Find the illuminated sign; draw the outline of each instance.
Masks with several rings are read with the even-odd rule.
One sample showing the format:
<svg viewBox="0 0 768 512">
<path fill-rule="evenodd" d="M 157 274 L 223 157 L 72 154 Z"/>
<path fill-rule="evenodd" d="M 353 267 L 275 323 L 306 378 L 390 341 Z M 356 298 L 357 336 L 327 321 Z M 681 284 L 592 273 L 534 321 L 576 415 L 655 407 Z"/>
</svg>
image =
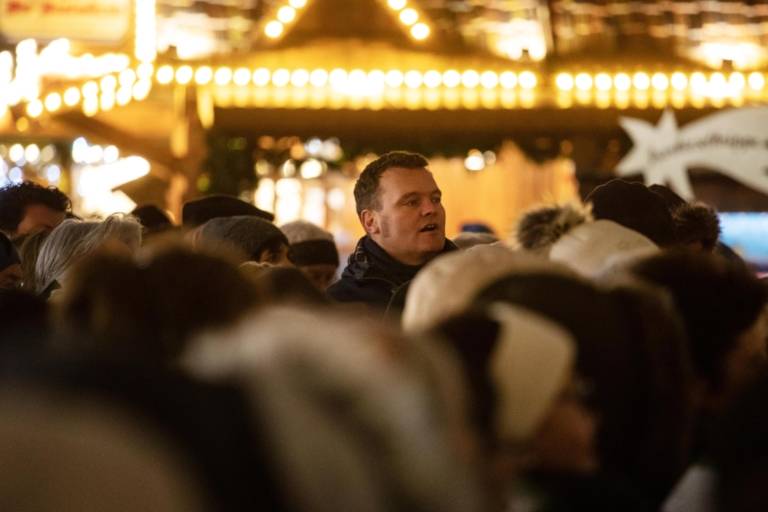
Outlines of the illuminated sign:
<svg viewBox="0 0 768 512">
<path fill-rule="evenodd" d="M 687 168 L 705 168 L 719 172 L 755 190 L 768 195 L 768 108 L 727 109 L 678 128 L 673 111 L 665 111 L 656 127 L 641 119 L 621 118 L 620 123 L 633 140 L 634 148 L 617 166 L 618 175 L 642 173 L 647 184 L 666 184 L 685 199 L 692 199 L 694 195 L 687 172 Z"/>
</svg>

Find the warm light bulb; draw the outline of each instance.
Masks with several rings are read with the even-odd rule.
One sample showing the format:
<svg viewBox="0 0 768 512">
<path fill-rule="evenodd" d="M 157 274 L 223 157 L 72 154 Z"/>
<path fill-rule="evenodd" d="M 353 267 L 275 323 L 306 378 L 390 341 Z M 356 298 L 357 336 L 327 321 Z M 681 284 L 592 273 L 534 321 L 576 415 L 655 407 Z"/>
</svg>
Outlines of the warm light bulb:
<svg viewBox="0 0 768 512">
<path fill-rule="evenodd" d="M 556 85 L 558 89 L 565 91 L 569 91 L 573 89 L 574 85 L 574 81 L 573 76 L 569 73 L 559 73 L 556 77 Z"/>
<path fill-rule="evenodd" d="M 68 88 L 65 92 L 63 97 L 65 105 L 71 107 L 76 105 L 80 100 L 81 95 L 80 94 L 80 90 L 76 87 L 73 86 Z"/>
<path fill-rule="evenodd" d="M 187 65 L 184 65 L 179 67 L 176 71 L 175 78 L 177 83 L 183 85 L 190 83 L 194 75 L 194 73 L 191 67 Z"/>
<path fill-rule="evenodd" d="M 289 6 L 282 6 L 277 12 L 277 19 L 281 22 L 285 24 L 291 23 L 295 19 L 296 15 L 296 11 L 293 7 Z"/>
<path fill-rule="evenodd" d="M 749 87 L 754 90 L 760 90 L 764 88 L 765 84 L 765 78 L 763 74 L 759 72 L 751 72 L 748 78 Z"/>
<path fill-rule="evenodd" d="M 264 31 L 265 35 L 270 38 L 275 39 L 281 36 L 283 32 L 284 28 L 283 24 L 280 21 L 274 20 L 266 24 Z"/>
<path fill-rule="evenodd" d="M 55 112 L 61 107 L 62 103 L 62 99 L 60 93 L 51 93 L 46 96 L 44 104 L 45 104 L 45 109 L 51 112 Z"/>
<path fill-rule="evenodd" d="M 633 83 L 635 88 L 639 90 L 647 90 L 650 86 L 650 78 L 647 73 L 643 72 L 638 72 L 633 75 Z"/>
<path fill-rule="evenodd" d="M 688 85 L 688 80 L 687 76 L 683 73 L 678 71 L 672 74 L 670 82 L 673 89 L 678 90 L 676 91 L 681 91 L 686 89 Z"/>
<path fill-rule="evenodd" d="M 413 38 L 420 41 L 426 39 L 430 34 L 430 28 L 426 24 L 422 23 L 417 23 L 412 27 L 410 31 Z"/>
<path fill-rule="evenodd" d="M 392 9 L 396 11 L 400 11 L 401 10 L 406 6 L 407 2 L 406 0 L 388 0 L 388 6 Z"/>
<path fill-rule="evenodd" d="M 196 70 L 195 75 L 195 82 L 199 85 L 205 85 L 209 83 L 213 78 L 213 71 L 211 67 L 207 66 L 202 66 Z"/>
<path fill-rule="evenodd" d="M 582 73 L 577 74 L 574 81 L 576 88 L 582 91 L 588 91 L 592 87 L 593 81 L 591 76 L 587 73 L 582 72 Z"/>
<path fill-rule="evenodd" d="M 660 91 L 664 91 L 668 89 L 669 85 L 669 78 L 663 73 L 658 72 L 654 74 L 651 79 L 651 83 L 653 88 Z"/>
<path fill-rule="evenodd" d="M 243 87 L 249 84 L 251 80 L 251 71 L 247 68 L 241 67 L 236 70 L 233 75 L 233 81 L 238 87 Z"/>
<path fill-rule="evenodd" d="M 289 0 L 289 5 L 296 9 L 301 9 L 306 6 L 307 2 L 307 0 Z"/>
<path fill-rule="evenodd" d="M 610 75 L 606 73 L 599 73 L 595 76 L 594 83 L 596 88 L 600 91 L 607 91 L 611 89 L 612 85 L 612 81 Z"/>
<path fill-rule="evenodd" d="M 406 8 L 400 12 L 399 18 L 402 23 L 409 26 L 417 22 L 419 17 L 418 12 L 411 8 Z"/>
<path fill-rule="evenodd" d="M 166 85 L 171 83 L 173 79 L 174 75 L 174 71 L 172 66 L 168 65 L 164 65 L 157 69 L 156 79 L 161 85 Z"/>
<path fill-rule="evenodd" d="M 631 87 L 631 79 L 629 75 L 625 73 L 617 73 L 614 78 L 614 85 L 617 90 L 622 91 L 628 91 Z"/>
<path fill-rule="evenodd" d="M 214 80 L 217 85 L 222 86 L 229 84 L 232 79 L 232 74 L 233 74 L 231 69 L 227 67 L 222 67 L 217 69 L 214 76 Z"/>
</svg>

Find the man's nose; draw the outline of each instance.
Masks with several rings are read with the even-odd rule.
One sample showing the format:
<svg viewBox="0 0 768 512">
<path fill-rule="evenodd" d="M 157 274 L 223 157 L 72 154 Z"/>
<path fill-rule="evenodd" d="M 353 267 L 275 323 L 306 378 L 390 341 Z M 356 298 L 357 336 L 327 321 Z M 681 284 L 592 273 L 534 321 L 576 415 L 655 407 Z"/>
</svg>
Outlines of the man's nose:
<svg viewBox="0 0 768 512">
<path fill-rule="evenodd" d="M 430 200 L 423 201 L 421 214 L 424 216 L 435 214 L 435 213 L 437 209 L 436 205 Z"/>
</svg>

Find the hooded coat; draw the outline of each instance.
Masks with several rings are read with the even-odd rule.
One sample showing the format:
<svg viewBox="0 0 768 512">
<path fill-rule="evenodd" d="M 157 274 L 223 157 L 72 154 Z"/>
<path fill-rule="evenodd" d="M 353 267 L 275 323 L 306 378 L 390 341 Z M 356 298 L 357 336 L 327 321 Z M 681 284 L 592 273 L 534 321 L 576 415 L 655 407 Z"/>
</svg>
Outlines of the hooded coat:
<svg viewBox="0 0 768 512">
<path fill-rule="evenodd" d="M 388 313 L 393 312 L 399 315 L 404 308 L 406 294 L 411 281 L 424 265 L 414 266 L 404 264 L 394 259 L 381 247 L 368 236 L 364 236 L 359 241 L 354 251 L 351 255 L 339 281 L 330 286 L 327 291 L 330 298 L 338 302 L 361 302 L 383 310 Z M 454 243 L 447 239 L 440 255 L 458 249 Z"/>
</svg>

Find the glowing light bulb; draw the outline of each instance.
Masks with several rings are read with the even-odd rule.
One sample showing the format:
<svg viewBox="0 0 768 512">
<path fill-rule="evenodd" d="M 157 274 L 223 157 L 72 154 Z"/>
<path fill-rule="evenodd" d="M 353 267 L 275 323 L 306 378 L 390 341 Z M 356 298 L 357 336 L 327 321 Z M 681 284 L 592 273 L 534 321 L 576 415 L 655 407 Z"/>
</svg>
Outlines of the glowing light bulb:
<svg viewBox="0 0 768 512">
<path fill-rule="evenodd" d="M 310 74 L 310 81 L 311 85 L 318 88 L 326 86 L 328 82 L 328 72 L 323 69 L 314 69 Z"/>
<path fill-rule="evenodd" d="M 666 91 L 669 87 L 669 79 L 666 74 L 658 72 L 654 74 L 651 79 L 651 83 L 653 88 L 660 91 Z"/>
<path fill-rule="evenodd" d="M 191 67 L 187 65 L 183 65 L 176 70 L 175 79 L 178 84 L 185 85 L 190 83 L 194 75 L 194 73 Z"/>
<path fill-rule="evenodd" d="M 759 72 L 751 72 L 748 78 L 749 87 L 754 90 L 762 90 L 765 86 L 765 78 L 763 74 Z"/>
<path fill-rule="evenodd" d="M 213 78 L 213 71 L 211 67 L 207 66 L 202 66 L 195 71 L 195 82 L 199 85 L 205 85 L 211 82 Z"/>
<path fill-rule="evenodd" d="M 282 6 L 277 12 L 277 19 L 281 22 L 285 24 L 291 23 L 295 19 L 296 15 L 296 11 L 293 7 L 289 6 Z"/>
<path fill-rule="evenodd" d="M 62 99 L 60 93 L 51 93 L 46 96 L 44 103 L 46 111 L 47 110 L 50 112 L 55 112 L 61 107 L 62 103 Z"/>
<path fill-rule="evenodd" d="M 168 65 L 164 65 L 157 69 L 156 78 L 159 84 L 166 85 L 172 82 L 174 75 L 174 71 L 172 66 Z"/>
<path fill-rule="evenodd" d="M 480 79 L 481 86 L 487 89 L 492 89 L 497 87 L 499 82 L 498 74 L 492 71 L 486 71 L 481 74 Z"/>
<path fill-rule="evenodd" d="M 387 4 L 392 10 L 399 11 L 403 9 L 406 6 L 407 2 L 406 0 L 388 0 Z"/>
<path fill-rule="evenodd" d="M 469 88 L 474 88 L 478 86 L 480 82 L 480 76 L 478 72 L 474 70 L 466 70 L 462 75 L 462 83 L 464 87 Z"/>
<path fill-rule="evenodd" d="M 577 74 L 574 81 L 576 88 L 582 91 L 587 91 L 592 88 L 593 81 L 591 76 L 587 73 L 582 72 L 582 73 Z"/>
<path fill-rule="evenodd" d="M 271 72 L 266 68 L 259 68 L 254 70 L 252 78 L 254 85 L 261 87 L 265 87 L 270 83 L 271 79 Z"/>
<path fill-rule="evenodd" d="M 402 23 L 406 25 L 410 26 L 414 24 L 418 21 L 419 16 L 416 10 L 410 8 L 406 8 L 400 12 L 399 18 Z"/>
<path fill-rule="evenodd" d="M 251 80 L 251 71 L 247 68 L 242 67 L 235 70 L 233 76 L 233 80 L 234 84 L 238 86 L 243 87 L 249 84 Z"/>
<path fill-rule="evenodd" d="M 307 3 L 307 0 L 289 0 L 289 5 L 296 9 L 301 9 L 305 7 Z"/>
<path fill-rule="evenodd" d="M 607 91 L 611 89 L 612 85 L 612 80 L 609 74 L 605 73 L 598 73 L 595 77 L 594 82 L 596 88 L 600 91 Z"/>
<path fill-rule="evenodd" d="M 628 91 L 631 87 L 631 83 L 632 85 L 631 79 L 629 75 L 625 73 L 619 73 L 614 76 L 614 84 L 615 88 L 619 91 Z"/>
<path fill-rule="evenodd" d="M 232 79 L 233 74 L 231 68 L 227 67 L 222 67 L 217 69 L 214 75 L 214 80 L 216 84 L 220 86 L 224 86 L 230 83 Z"/>
<path fill-rule="evenodd" d="M 681 91 L 686 89 L 688 85 L 688 80 L 687 76 L 683 73 L 678 71 L 673 73 L 670 81 L 671 85 L 674 90 Z"/>
<path fill-rule="evenodd" d="M 429 37 L 430 33 L 430 29 L 426 24 L 422 23 L 417 23 L 411 28 L 410 32 L 413 38 L 420 41 L 425 39 Z"/>
<path fill-rule="evenodd" d="M 650 78 L 647 73 L 643 72 L 638 72 L 633 75 L 633 84 L 636 89 L 641 90 L 647 90 L 650 86 Z"/>
<path fill-rule="evenodd" d="M 63 97 L 65 105 L 71 107 L 76 105 L 80 100 L 81 95 L 80 94 L 80 90 L 76 87 L 73 86 L 68 88 L 65 92 Z"/>
<path fill-rule="evenodd" d="M 284 30 L 284 25 L 280 21 L 274 20 L 266 24 L 264 31 L 265 35 L 271 39 L 275 39 L 281 36 Z"/>
</svg>

